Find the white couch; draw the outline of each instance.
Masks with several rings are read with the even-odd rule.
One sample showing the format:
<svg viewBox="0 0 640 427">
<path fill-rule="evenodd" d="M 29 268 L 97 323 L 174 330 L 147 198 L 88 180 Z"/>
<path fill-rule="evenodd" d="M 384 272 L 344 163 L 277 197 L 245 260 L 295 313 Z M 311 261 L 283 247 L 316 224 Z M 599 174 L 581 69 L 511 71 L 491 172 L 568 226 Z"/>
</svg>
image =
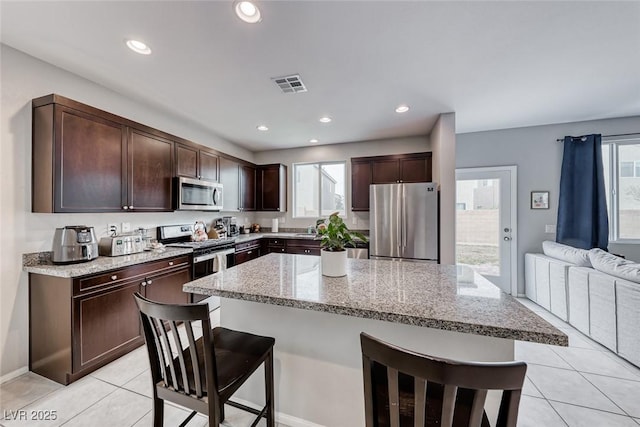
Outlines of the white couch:
<svg viewBox="0 0 640 427">
<path fill-rule="evenodd" d="M 632 363 L 640 367 L 640 283 L 633 282 L 587 267 L 583 267 L 542 254 L 525 253 L 525 290 L 528 298 L 570 324 L 580 331 Z"/>
</svg>

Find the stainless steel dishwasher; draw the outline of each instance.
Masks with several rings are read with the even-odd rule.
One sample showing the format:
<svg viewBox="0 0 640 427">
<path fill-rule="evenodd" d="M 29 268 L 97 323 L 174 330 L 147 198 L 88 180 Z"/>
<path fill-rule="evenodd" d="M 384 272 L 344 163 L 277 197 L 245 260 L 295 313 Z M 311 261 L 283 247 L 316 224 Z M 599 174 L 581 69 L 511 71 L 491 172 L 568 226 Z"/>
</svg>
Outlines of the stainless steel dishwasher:
<svg viewBox="0 0 640 427">
<path fill-rule="evenodd" d="M 347 247 L 347 254 L 348 258 L 367 259 L 369 258 L 369 247 L 368 243 L 357 242 L 355 248 Z"/>
</svg>

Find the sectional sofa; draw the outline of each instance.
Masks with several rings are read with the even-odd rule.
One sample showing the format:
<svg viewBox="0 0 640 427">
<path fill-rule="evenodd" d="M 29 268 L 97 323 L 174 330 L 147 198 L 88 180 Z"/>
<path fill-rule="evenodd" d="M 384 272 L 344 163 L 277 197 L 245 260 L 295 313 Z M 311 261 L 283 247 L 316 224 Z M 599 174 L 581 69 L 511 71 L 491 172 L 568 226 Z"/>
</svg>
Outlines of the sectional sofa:
<svg viewBox="0 0 640 427">
<path fill-rule="evenodd" d="M 635 365 L 640 367 L 640 265 L 598 249 L 588 251 L 548 241 L 543 243 L 543 254 L 533 253 L 525 253 L 525 290 L 527 298 L 538 304 L 574 327 Z"/>
</svg>

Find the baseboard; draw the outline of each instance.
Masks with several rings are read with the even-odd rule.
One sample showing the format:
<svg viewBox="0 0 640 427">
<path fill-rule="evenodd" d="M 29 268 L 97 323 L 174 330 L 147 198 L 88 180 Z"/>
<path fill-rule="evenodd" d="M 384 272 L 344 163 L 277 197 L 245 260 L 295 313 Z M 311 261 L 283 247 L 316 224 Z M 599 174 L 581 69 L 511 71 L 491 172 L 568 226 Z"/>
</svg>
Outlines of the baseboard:
<svg viewBox="0 0 640 427">
<path fill-rule="evenodd" d="M 314 423 L 303 419 L 279 412 L 275 413 L 276 422 L 286 425 L 288 427 L 326 427 L 319 424 Z M 231 400 L 252 408 L 260 410 L 263 408 L 251 402 L 241 399 L 233 398 L 232 396 Z"/>
<path fill-rule="evenodd" d="M 15 378 L 28 372 L 29 371 L 27 366 L 26 366 L 4 375 L 0 377 L 0 384 L 2 384 Z"/>
</svg>

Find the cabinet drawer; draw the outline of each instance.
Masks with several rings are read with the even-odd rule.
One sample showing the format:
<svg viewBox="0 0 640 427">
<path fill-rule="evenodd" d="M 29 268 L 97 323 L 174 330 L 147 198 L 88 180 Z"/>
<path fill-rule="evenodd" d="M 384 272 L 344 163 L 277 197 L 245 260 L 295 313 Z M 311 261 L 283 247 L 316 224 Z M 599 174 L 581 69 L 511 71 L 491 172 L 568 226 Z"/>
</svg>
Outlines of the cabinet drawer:
<svg viewBox="0 0 640 427">
<path fill-rule="evenodd" d="M 252 260 L 261 256 L 261 254 L 259 246 L 258 247 L 240 252 L 236 252 L 235 257 L 235 261 L 236 265 L 239 265 L 245 262 Z"/>
<path fill-rule="evenodd" d="M 259 239 L 258 239 L 247 242 L 245 242 L 236 244 L 235 248 L 237 252 L 253 248 L 259 247 L 261 243 Z"/>
<path fill-rule="evenodd" d="M 190 262 L 189 255 L 186 255 L 178 257 L 149 262 L 103 273 L 98 275 L 90 276 L 74 281 L 74 295 L 94 290 L 100 287 L 118 284 L 126 280 L 155 273 L 164 270 L 187 266 Z"/>
<path fill-rule="evenodd" d="M 318 248 L 313 248 L 305 247 L 299 246 L 301 247 L 288 247 L 287 249 L 287 253 L 293 254 L 310 255 L 314 255 L 319 256 L 321 250 L 318 246 Z"/>
<path fill-rule="evenodd" d="M 287 243 L 287 247 L 293 247 L 314 248 L 320 248 L 321 241 L 319 240 L 303 239 L 290 239 Z"/>
<path fill-rule="evenodd" d="M 285 247 L 286 241 L 283 239 L 279 238 L 277 239 L 267 239 L 267 243 L 268 247 L 272 248 L 276 248 Z"/>
</svg>

